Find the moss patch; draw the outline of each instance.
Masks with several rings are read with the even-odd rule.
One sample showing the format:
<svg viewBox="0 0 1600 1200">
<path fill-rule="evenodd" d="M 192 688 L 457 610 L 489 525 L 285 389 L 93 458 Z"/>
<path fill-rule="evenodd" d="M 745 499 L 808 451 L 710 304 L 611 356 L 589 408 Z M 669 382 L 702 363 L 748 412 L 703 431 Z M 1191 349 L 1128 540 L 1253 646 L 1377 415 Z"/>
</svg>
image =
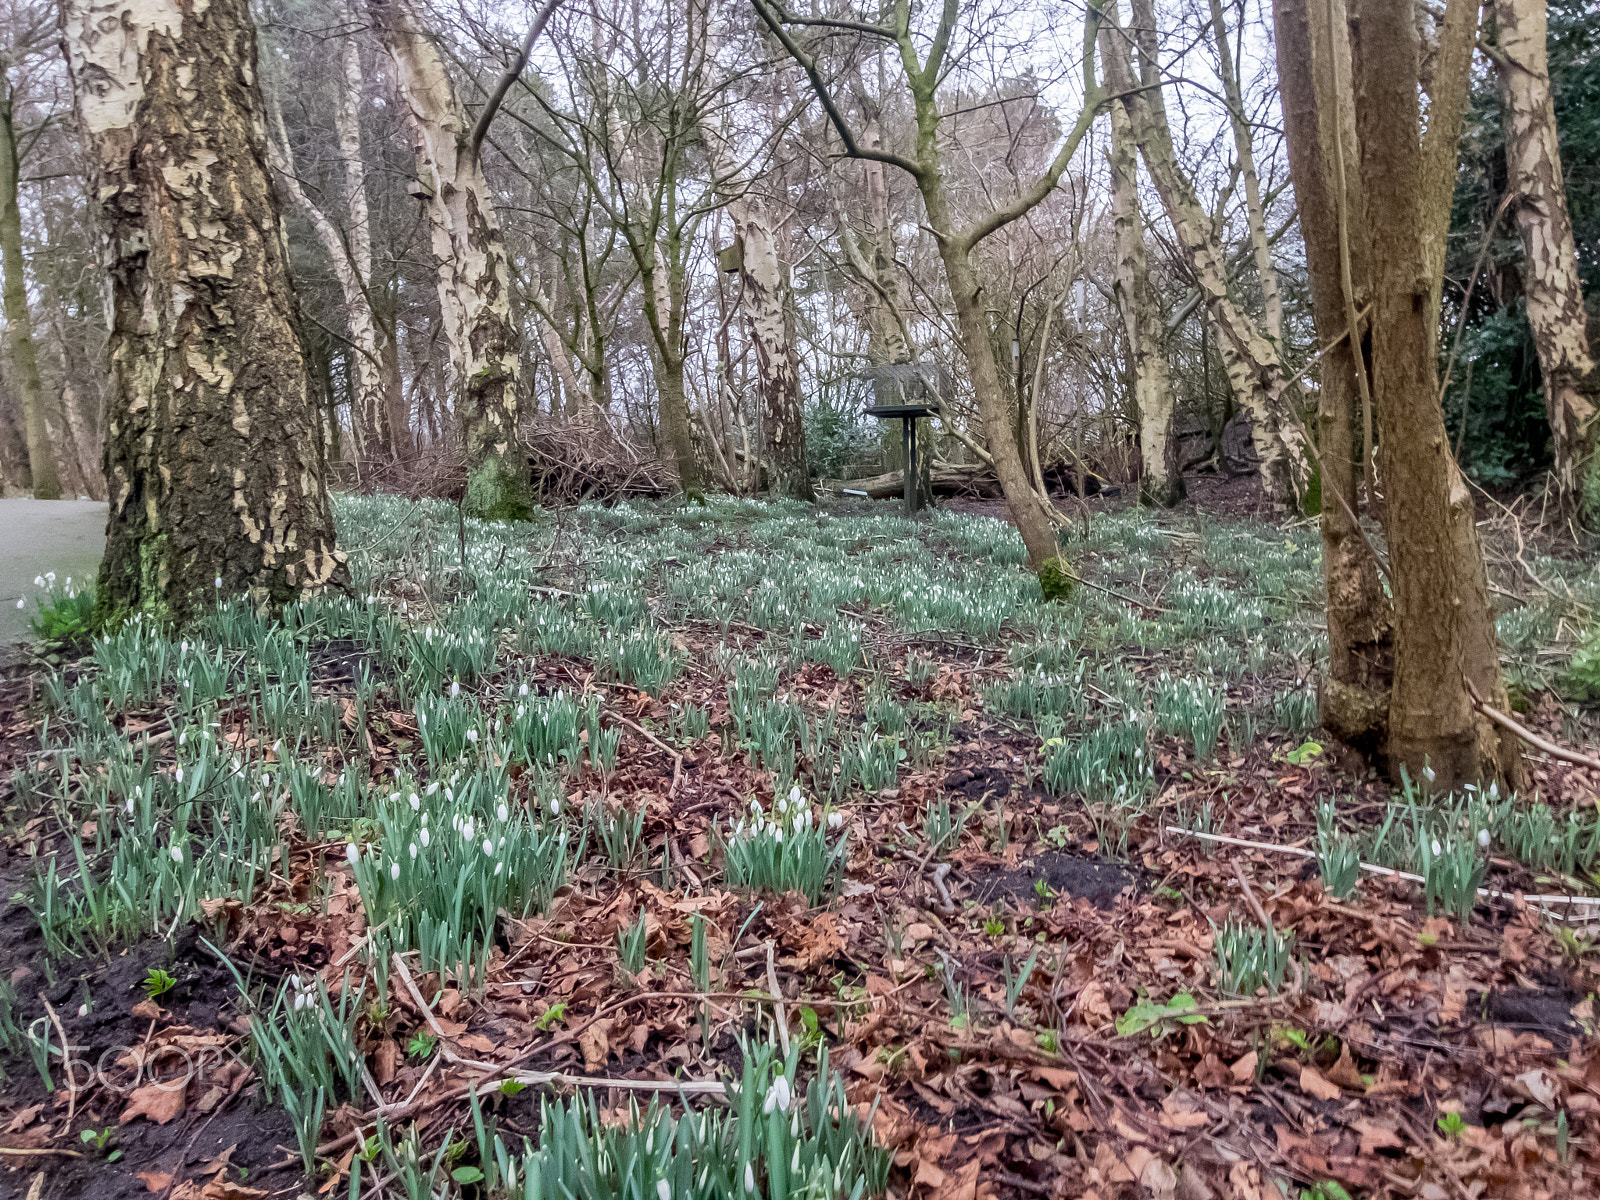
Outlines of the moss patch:
<svg viewBox="0 0 1600 1200">
<path fill-rule="evenodd" d="M 1038 575 L 1042 591 L 1046 601 L 1064 600 L 1070 597 L 1075 590 L 1078 582 L 1069 564 L 1064 558 L 1058 556 L 1047 560 L 1041 565 Z"/>
<path fill-rule="evenodd" d="M 527 482 L 511 469 L 509 463 L 491 457 L 478 465 L 468 477 L 464 505 L 465 514 L 473 519 L 496 521 L 502 520 L 525 521 L 531 519 L 533 508 L 531 490 Z"/>
</svg>

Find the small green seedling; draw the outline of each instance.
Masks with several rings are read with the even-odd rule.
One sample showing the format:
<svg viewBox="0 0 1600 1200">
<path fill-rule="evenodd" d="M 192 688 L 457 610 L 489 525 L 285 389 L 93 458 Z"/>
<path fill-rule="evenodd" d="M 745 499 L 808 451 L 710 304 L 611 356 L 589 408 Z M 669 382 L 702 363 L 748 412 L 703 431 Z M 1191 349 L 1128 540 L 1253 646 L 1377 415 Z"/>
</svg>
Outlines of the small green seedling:
<svg viewBox="0 0 1600 1200">
<path fill-rule="evenodd" d="M 409 1057 L 416 1058 L 426 1058 L 432 1054 L 437 1044 L 438 1038 L 430 1032 L 419 1031 L 408 1041 L 407 1052 Z"/>
<path fill-rule="evenodd" d="M 159 968 L 153 968 L 148 971 L 142 987 L 147 997 L 153 1000 L 171 991 L 176 986 L 176 980 L 164 970 Z"/>
<path fill-rule="evenodd" d="M 1301 766 L 1310 762 L 1322 753 L 1323 747 L 1320 743 L 1308 740 L 1295 749 L 1285 752 L 1283 756 L 1285 761 L 1292 765 Z"/>
<path fill-rule="evenodd" d="M 1459 1112 L 1452 1111 L 1446 1113 L 1437 1119 L 1437 1125 L 1444 1137 L 1453 1140 L 1459 1137 L 1465 1129 L 1465 1121 Z"/>
<path fill-rule="evenodd" d="M 107 1162 L 114 1162 L 122 1157 L 122 1150 L 112 1148 L 116 1135 L 116 1128 L 108 1126 L 103 1130 L 98 1131 L 92 1128 L 81 1130 L 80 1141 L 95 1153 L 104 1157 Z"/>
<path fill-rule="evenodd" d="M 567 1012 L 567 1005 L 565 1000 L 554 1004 L 536 1019 L 535 1028 L 542 1032 L 546 1032 L 557 1022 L 565 1019 Z"/>
</svg>

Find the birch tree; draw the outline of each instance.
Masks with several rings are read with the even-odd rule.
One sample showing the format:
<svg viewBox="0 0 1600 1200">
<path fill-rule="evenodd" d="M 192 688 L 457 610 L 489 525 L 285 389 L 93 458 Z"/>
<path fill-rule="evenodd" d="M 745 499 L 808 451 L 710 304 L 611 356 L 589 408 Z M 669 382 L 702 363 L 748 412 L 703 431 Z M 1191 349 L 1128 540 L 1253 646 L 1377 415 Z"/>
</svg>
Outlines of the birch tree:
<svg viewBox="0 0 1600 1200">
<path fill-rule="evenodd" d="M 1545 0 L 1494 0 L 1496 43 L 1488 48 L 1500 74 L 1503 103 L 1508 190 L 1516 196 L 1513 208 L 1523 247 L 1522 277 L 1528 319 L 1539 361 L 1554 451 L 1553 478 L 1562 507 L 1591 529 L 1600 527 L 1600 376 L 1587 338 L 1587 316 L 1582 294 L 1572 222 L 1567 203 L 1549 72 Z"/>
<path fill-rule="evenodd" d="M 450 352 L 456 413 L 467 458 L 466 513 L 485 519 L 526 519 L 533 509 L 527 464 L 518 445 L 518 390 L 521 332 L 512 315 L 508 263 L 495 202 L 482 168 L 481 149 L 488 127 L 507 91 L 519 78 L 533 43 L 559 1 L 548 0 L 533 19 L 519 56 L 471 127 L 440 51 L 416 17 L 409 0 L 367 0 L 375 26 L 394 63 L 397 87 L 411 119 L 419 174 L 431 218 L 439 297 Z"/>
<path fill-rule="evenodd" d="M 108 411 L 105 455 L 110 511 L 96 600 L 99 617 L 111 622 L 136 613 L 182 621 L 223 597 L 245 594 L 266 607 L 347 582 L 343 554 L 336 549 L 316 407 L 310 393 L 278 202 L 269 175 L 254 30 L 245 0 L 63 0 L 62 36 L 105 238 L 110 283 L 109 348 L 113 390 Z"/>
<path fill-rule="evenodd" d="M 1134 399 L 1137 407 L 1141 459 L 1140 496 L 1143 503 L 1169 508 L 1184 499 L 1185 489 L 1177 458 L 1178 446 L 1172 434 L 1174 396 L 1162 338 L 1164 325 L 1149 278 L 1143 224 L 1138 206 L 1137 151 L 1129 118 L 1122 105 L 1109 105 L 1111 136 L 1108 154 L 1115 247 L 1114 300 L 1127 337 L 1134 380 Z M 1106 47 L 1115 32 L 1109 28 L 1100 30 L 1101 47 Z"/>
<path fill-rule="evenodd" d="M 1178 161 L 1165 106 L 1159 65 L 1153 0 L 1132 0 L 1132 27 L 1110 40 L 1106 69 L 1108 85 L 1126 107 L 1144 161 L 1205 304 L 1235 399 L 1248 416 L 1264 493 L 1275 502 L 1297 510 L 1307 498 L 1313 471 L 1310 448 L 1297 412 L 1298 396 L 1292 393 L 1277 344 L 1231 294 L 1225 260 L 1191 180 Z M 1114 24 L 1118 9 L 1113 4 L 1105 9 L 1108 22 Z"/>
</svg>

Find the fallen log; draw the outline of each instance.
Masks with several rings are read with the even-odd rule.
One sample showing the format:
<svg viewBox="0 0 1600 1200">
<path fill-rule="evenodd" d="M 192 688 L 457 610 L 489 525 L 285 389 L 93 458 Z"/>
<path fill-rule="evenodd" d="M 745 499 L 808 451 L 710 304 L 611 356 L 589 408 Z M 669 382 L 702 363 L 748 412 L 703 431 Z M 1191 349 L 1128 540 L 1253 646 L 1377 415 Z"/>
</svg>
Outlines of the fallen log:
<svg viewBox="0 0 1600 1200">
<path fill-rule="evenodd" d="M 986 464 L 937 464 L 928 472 L 934 495 L 985 498 L 999 498 L 1002 494 L 995 471 Z M 830 492 L 863 494 L 872 499 L 893 499 L 903 496 L 905 471 L 897 470 L 875 476 L 848 480 L 819 480 L 819 487 Z M 1045 482 L 1052 492 L 1065 493 L 1076 489 L 1076 474 L 1064 464 L 1053 464 L 1044 471 Z M 1085 479 L 1086 494 L 1097 494 L 1103 481 L 1090 472 Z"/>
</svg>

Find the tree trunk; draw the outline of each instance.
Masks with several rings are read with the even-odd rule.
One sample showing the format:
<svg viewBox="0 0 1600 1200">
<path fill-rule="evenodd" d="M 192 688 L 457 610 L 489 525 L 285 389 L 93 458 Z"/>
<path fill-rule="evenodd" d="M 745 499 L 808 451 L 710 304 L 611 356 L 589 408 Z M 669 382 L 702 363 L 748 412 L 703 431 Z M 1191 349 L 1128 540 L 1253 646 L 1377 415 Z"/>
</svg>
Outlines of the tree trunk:
<svg viewBox="0 0 1600 1200">
<path fill-rule="evenodd" d="M 13 392 L 6 383 L 0 381 L 0 489 L 32 493 L 32 478 L 27 457 L 26 443 Z"/>
<path fill-rule="evenodd" d="M 36 499 L 53 500 L 63 496 L 56 457 L 51 443 L 28 306 L 19 199 L 20 163 L 13 117 L 13 96 L 10 80 L 0 75 L 0 172 L 0 268 L 3 272 L 3 308 L 6 325 L 6 344 L 11 367 L 11 379 L 21 406 L 33 495 Z"/>
<path fill-rule="evenodd" d="M 1212 225 L 1186 175 L 1178 165 L 1162 97 L 1155 55 L 1155 21 L 1152 0 L 1133 0 L 1133 24 L 1137 32 L 1142 86 L 1136 89 L 1127 31 L 1114 36 L 1106 73 L 1112 91 L 1122 93 L 1143 158 L 1219 335 L 1218 344 L 1235 397 L 1248 416 L 1264 492 L 1273 502 L 1298 510 L 1304 502 L 1313 472 L 1305 432 L 1291 410 L 1296 398 L 1285 394 L 1287 378 L 1276 346 L 1229 295 L 1226 265 L 1213 236 Z"/>
<path fill-rule="evenodd" d="M 1161 320 L 1148 274 L 1144 236 L 1138 204 L 1137 151 L 1127 113 L 1119 104 L 1109 106 L 1112 133 L 1109 154 L 1115 246 L 1114 294 L 1128 341 L 1134 376 L 1134 397 L 1139 419 L 1141 464 L 1140 499 L 1144 504 L 1169 508 L 1184 499 L 1185 489 L 1177 458 L 1178 442 L 1172 435 L 1174 400 L 1167 362 L 1160 339 Z M 1099 34 L 1103 48 L 1116 33 L 1109 28 Z"/>
<path fill-rule="evenodd" d="M 1424 178 L 1418 98 L 1418 34 L 1409 8 L 1384 0 L 1353 0 L 1350 23 L 1355 107 L 1371 257 L 1373 388 L 1380 472 L 1386 489 L 1388 538 L 1395 616 L 1395 665 L 1388 715 L 1389 765 L 1442 790 L 1494 779 L 1519 783 L 1520 757 L 1516 743 L 1475 710 L 1467 688 L 1504 707 L 1495 630 L 1471 495 L 1451 455 L 1438 398 L 1438 375 L 1424 244 Z"/>
<path fill-rule="evenodd" d="M 1544 0 L 1494 0 L 1499 45 L 1495 57 L 1502 82 L 1508 187 L 1517 197 L 1514 208 L 1524 250 L 1522 274 L 1529 323 L 1540 364 L 1554 448 L 1554 480 L 1563 508 L 1590 529 L 1600 528 L 1600 376 L 1589 347 L 1572 222 L 1566 200 L 1548 66 L 1546 6 Z"/>
<path fill-rule="evenodd" d="M 299 329 L 299 313 L 288 273 L 285 235 L 268 168 L 253 26 L 245 0 L 157 0 L 108 8 L 85 0 L 63 0 L 63 39 L 109 256 L 111 395 L 104 462 L 111 509 L 97 595 L 97 616 L 110 623 L 134 614 L 183 622 L 223 598 L 245 595 L 270 608 L 327 587 L 349 585 L 325 484 L 323 450 Z"/>
<path fill-rule="evenodd" d="M 1237 166 L 1245 192 L 1247 225 L 1262 293 L 1264 330 L 1273 343 L 1281 350 L 1283 308 L 1253 156 L 1253 139 L 1244 106 L 1233 53 L 1228 43 L 1227 29 L 1221 0 L 1210 0 L 1213 34 L 1235 148 Z"/>
<path fill-rule="evenodd" d="M 1345 336 L 1350 316 L 1370 300 L 1370 261 L 1350 91 L 1350 66 L 1344 0 L 1334 0 L 1336 37 L 1330 40 L 1324 0 L 1274 0 L 1281 99 L 1291 173 L 1308 263 L 1317 338 L 1328 349 L 1319 362 L 1318 427 L 1322 540 L 1330 662 L 1319 689 L 1321 723 L 1340 740 L 1369 752 L 1381 752 L 1387 733 L 1388 699 L 1393 670 L 1391 605 L 1380 580 L 1376 557 L 1359 526 L 1361 468 L 1355 434 L 1361 385 L 1356 373 L 1364 334 L 1358 328 L 1355 348 Z M 1343 205 L 1354 295 L 1345 296 L 1340 245 L 1340 155 L 1345 165 Z"/>
<path fill-rule="evenodd" d="M 394 61 L 397 86 L 411 117 L 421 184 L 428 194 L 441 309 L 450 351 L 457 412 L 469 469 L 464 511 L 482 519 L 527 519 L 533 509 L 528 466 L 518 444 L 517 386 L 520 363 L 520 335 L 511 313 L 508 264 L 493 199 L 478 158 L 471 152 L 469 130 L 451 78 L 435 45 L 424 33 L 405 0 L 367 0 L 379 32 Z"/>
<path fill-rule="evenodd" d="M 776 231 L 768 206 L 757 197 L 745 193 L 727 206 L 741 250 L 741 308 L 756 357 L 757 387 L 762 405 L 768 487 L 771 494 L 809 501 L 815 498 L 807 461 L 797 353 L 786 303 L 786 289 L 776 242 Z"/>
<path fill-rule="evenodd" d="M 1043 498 L 1035 491 L 1019 454 L 1007 390 L 1000 377 L 981 297 L 981 289 L 966 247 L 953 239 L 940 239 L 939 248 L 957 315 L 960 338 L 996 476 L 1035 570 L 1059 555 L 1058 537 Z M 937 228 L 949 228 L 942 195 L 934 188 L 925 188 L 924 197 L 931 223 Z"/>
</svg>

